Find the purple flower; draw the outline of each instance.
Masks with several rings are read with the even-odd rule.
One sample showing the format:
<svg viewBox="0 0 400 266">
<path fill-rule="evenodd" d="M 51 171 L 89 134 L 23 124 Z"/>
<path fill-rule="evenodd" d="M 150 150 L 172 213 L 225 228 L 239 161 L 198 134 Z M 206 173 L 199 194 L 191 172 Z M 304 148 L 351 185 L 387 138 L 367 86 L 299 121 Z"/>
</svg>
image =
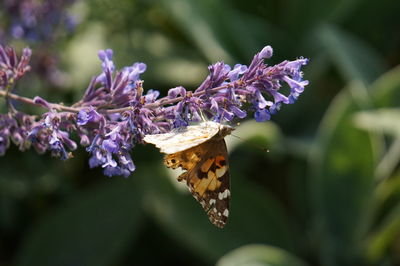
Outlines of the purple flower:
<svg viewBox="0 0 400 266">
<path fill-rule="evenodd" d="M 30 103 L 42 106 L 48 110 L 40 119 L 12 110 L 8 114 L 0 115 L 0 155 L 4 154 L 12 141 L 23 150 L 31 146 L 41 153 L 48 151 L 53 155 L 65 159 L 71 158 L 71 152 L 77 148 L 77 144 L 70 137 L 70 133 L 76 132 L 80 139 L 80 143 L 90 154 L 89 167 L 102 167 L 104 174 L 108 176 L 121 175 L 126 177 L 136 169 L 130 154 L 135 145 L 143 143 L 144 135 L 170 132 L 174 128 L 182 127 L 207 119 L 223 123 L 245 118 L 251 115 L 259 122 L 268 121 L 283 105 L 295 103 L 309 82 L 303 79 L 301 68 L 309 62 L 302 58 L 292 61 L 284 61 L 276 65 L 267 65 L 264 61 L 274 55 L 271 46 L 267 46 L 255 55 L 249 66 L 237 64 L 232 68 L 223 62 L 217 62 L 209 67 L 209 74 L 198 88 L 192 92 L 181 86 L 169 89 L 167 96 L 159 98 L 160 94 L 157 90 L 144 91 L 143 82 L 140 77 L 146 70 L 145 63 L 135 63 L 130 66 L 117 70 L 113 61 L 113 53 L 110 49 L 98 51 L 102 72 L 91 80 L 81 100 L 70 107 L 50 103 L 39 97 L 35 97 Z M 29 69 L 30 49 L 25 49 L 22 57 L 18 61 L 14 50 L 0 46 L 0 89 L 8 88 Z M 288 87 L 291 91 L 287 94 L 282 93 L 282 87 Z M 33 20 L 28 23 L 37 23 Z"/>
<path fill-rule="evenodd" d="M 82 126 L 82 125 L 86 125 L 88 123 L 99 123 L 101 122 L 103 118 L 94 108 L 90 108 L 88 112 L 84 109 L 80 110 L 77 117 L 77 125 Z"/>
<path fill-rule="evenodd" d="M 180 86 L 178 87 L 177 87 L 169 89 L 168 93 L 168 97 L 172 99 L 176 98 L 177 97 L 182 97 L 186 96 L 186 89 L 184 87 Z"/>
<path fill-rule="evenodd" d="M 97 78 L 97 80 L 101 82 L 106 88 L 110 88 L 111 87 L 112 77 L 112 73 L 114 72 L 115 68 L 114 64 L 112 60 L 113 53 L 111 49 L 106 49 L 108 50 L 100 50 L 98 53 L 99 58 L 102 62 L 101 67 L 102 65 L 103 72 Z"/>
<path fill-rule="evenodd" d="M 108 107 L 119 108 L 137 105 L 143 93 L 142 82 L 139 78 L 142 73 L 146 70 L 146 65 L 143 63 L 136 63 L 129 67 L 125 67 L 119 71 L 115 71 L 115 66 L 112 60 L 112 50 L 108 49 L 99 51 L 99 57 L 102 62 L 102 66 L 103 72 L 94 79 L 92 80 L 85 93 L 84 96 L 80 102 L 80 106 L 90 106 L 94 108 L 107 105 Z M 155 100 L 156 92 L 154 92 L 147 95 L 147 98 L 143 99 L 143 102 Z"/>
<path fill-rule="evenodd" d="M 225 82 L 231 69 L 229 65 L 227 65 L 222 62 L 218 62 L 208 68 L 210 73 L 205 80 L 199 87 L 196 91 L 197 92 L 206 91 L 206 92 L 213 88 L 220 86 Z"/>
<path fill-rule="evenodd" d="M 282 104 L 289 104 L 294 102 L 304 90 L 304 86 L 308 85 L 308 81 L 302 80 L 301 67 L 309 62 L 305 59 L 299 59 L 295 61 L 285 61 L 280 64 L 273 66 L 269 66 L 264 63 L 264 59 L 272 57 L 273 51 L 270 46 L 266 46 L 261 52 L 255 55 L 249 67 L 238 64 L 232 69 L 221 62 L 217 63 L 210 67 L 210 74 L 199 88 L 195 91 L 194 95 L 201 94 L 199 98 L 201 109 L 210 118 L 217 121 L 230 121 L 236 117 L 242 119 L 247 116 L 247 111 L 242 107 L 246 107 L 245 103 L 251 103 L 253 107 L 254 115 L 257 121 L 264 121 L 270 119 L 270 115 L 276 113 Z M 286 96 L 279 92 L 283 82 L 288 84 L 291 89 L 290 94 Z M 178 114 L 180 111 L 177 106 Z"/>
<path fill-rule="evenodd" d="M 101 155 L 101 150 L 96 149 L 96 150 L 91 149 L 93 150 L 92 155 L 89 160 L 89 167 L 92 168 L 99 166 L 101 166 L 104 162 L 105 161 L 102 154 Z"/>
<path fill-rule="evenodd" d="M 139 80 L 140 74 L 141 74 L 145 72 L 147 68 L 146 64 L 142 63 L 135 63 L 130 67 L 128 67 L 129 71 L 129 80 L 134 81 Z"/>
<path fill-rule="evenodd" d="M 103 71 L 108 71 L 112 72 L 115 70 L 115 66 L 112 60 L 113 55 L 113 51 L 110 49 L 106 49 L 108 50 L 100 50 L 98 53 L 98 55 L 100 59 L 103 63 L 102 64 Z"/>
<path fill-rule="evenodd" d="M 24 151 L 30 147 L 30 143 L 28 139 L 28 134 L 31 130 L 34 120 L 33 116 L 31 116 L 18 112 L 16 113 L 0 114 L 0 134 L 1 138 L 0 143 L 0 147 L 1 155 L 3 155 L 8 148 L 11 141 L 17 146 L 18 146 L 20 151 Z"/>
<path fill-rule="evenodd" d="M 254 116 L 256 121 L 259 122 L 264 122 L 270 119 L 270 114 L 268 110 L 264 109 L 259 109 L 255 112 Z"/>
<path fill-rule="evenodd" d="M 271 58 L 273 54 L 273 50 L 271 46 L 265 46 L 261 51 L 259 54 L 260 57 L 264 59 L 266 59 Z"/>
<path fill-rule="evenodd" d="M 228 75 L 230 81 L 236 81 L 239 77 L 239 75 L 241 75 L 246 72 L 247 68 L 247 66 L 245 65 L 237 64 L 233 67 L 235 68 L 229 72 Z"/>
<path fill-rule="evenodd" d="M 80 116 L 82 121 L 92 121 L 89 123 L 80 123 L 80 132 L 86 132 L 86 140 L 92 140 L 87 150 L 91 155 L 89 162 L 90 167 L 94 167 L 101 166 L 104 170 L 104 174 L 109 176 L 118 175 L 128 176 L 135 168 L 129 153 L 133 146 L 134 139 L 137 132 L 133 133 L 129 116 L 122 116 L 120 115 L 110 118 L 91 110 L 95 117 L 99 117 L 102 119 L 96 119 L 90 120 L 88 113 L 82 111 L 78 116 Z"/>
<path fill-rule="evenodd" d="M 0 90 L 3 90 L 15 83 L 19 79 L 30 69 L 29 63 L 31 55 L 31 51 L 29 48 L 25 48 L 22 55 L 19 60 L 14 49 L 10 47 L 3 47 L 0 43 Z"/>
<path fill-rule="evenodd" d="M 155 102 L 155 100 L 159 97 L 160 93 L 159 91 L 155 90 L 149 90 L 145 96 L 145 102 L 146 104 Z"/>
<path fill-rule="evenodd" d="M 42 121 L 35 126 L 33 126 L 31 130 L 28 134 L 28 138 L 32 143 L 38 151 L 43 152 L 47 150 L 51 152 L 52 156 L 61 158 L 63 161 L 71 157 L 69 151 L 75 150 L 77 146 L 75 142 L 69 138 L 69 134 L 61 129 L 63 122 L 63 120 L 67 119 L 66 114 L 49 112 L 43 115 Z"/>
</svg>

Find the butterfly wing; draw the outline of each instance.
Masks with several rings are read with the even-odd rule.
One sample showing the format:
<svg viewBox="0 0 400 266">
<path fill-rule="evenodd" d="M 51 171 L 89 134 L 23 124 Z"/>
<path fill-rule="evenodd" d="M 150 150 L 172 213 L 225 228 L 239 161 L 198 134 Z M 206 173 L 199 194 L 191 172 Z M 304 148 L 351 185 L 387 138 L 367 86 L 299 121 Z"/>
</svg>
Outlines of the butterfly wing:
<svg viewBox="0 0 400 266">
<path fill-rule="evenodd" d="M 204 122 L 198 125 L 194 125 L 182 128 L 175 129 L 175 130 L 168 133 L 150 135 L 146 135 L 143 139 L 145 142 L 153 144 L 162 152 L 167 154 L 171 154 L 186 150 L 199 145 L 209 140 L 219 132 L 219 124 L 214 122 Z"/>
<path fill-rule="evenodd" d="M 226 145 L 223 138 L 215 139 L 213 138 L 195 147 L 176 153 L 166 155 L 164 162 L 166 166 L 174 169 L 180 167 L 187 171 L 178 177 L 178 181 L 185 180 L 188 187 L 193 196 L 202 206 L 208 215 L 211 222 L 215 225 L 221 228 L 225 226 L 229 215 L 230 189 L 230 183 L 228 159 L 228 155 Z"/>
</svg>

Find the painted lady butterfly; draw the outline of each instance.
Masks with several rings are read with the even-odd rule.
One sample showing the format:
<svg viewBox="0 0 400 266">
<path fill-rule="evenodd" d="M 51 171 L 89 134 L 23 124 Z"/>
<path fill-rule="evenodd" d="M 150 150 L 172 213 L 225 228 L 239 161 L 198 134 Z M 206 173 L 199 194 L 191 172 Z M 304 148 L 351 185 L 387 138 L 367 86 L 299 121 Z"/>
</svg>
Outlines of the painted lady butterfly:
<svg viewBox="0 0 400 266">
<path fill-rule="evenodd" d="M 235 128 L 215 122 L 207 121 L 199 124 L 177 129 L 171 132 L 163 134 L 147 135 L 143 138 L 145 142 L 153 144 L 160 149 L 160 151 L 167 154 L 164 159 L 164 163 L 167 167 L 175 169 L 179 167 L 186 171 L 178 177 L 178 181 L 185 181 L 194 198 L 198 201 L 206 212 L 211 222 L 218 227 L 223 228 L 227 221 L 229 214 L 230 190 L 230 183 L 228 157 L 227 149 L 224 137 L 232 132 Z"/>
</svg>

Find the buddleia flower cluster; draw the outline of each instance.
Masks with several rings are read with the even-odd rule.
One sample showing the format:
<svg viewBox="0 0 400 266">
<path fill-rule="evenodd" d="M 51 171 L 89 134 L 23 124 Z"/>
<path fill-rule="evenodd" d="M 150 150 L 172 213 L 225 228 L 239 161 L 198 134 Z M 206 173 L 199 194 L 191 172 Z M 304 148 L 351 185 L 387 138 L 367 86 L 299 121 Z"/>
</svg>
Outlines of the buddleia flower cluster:
<svg viewBox="0 0 400 266">
<path fill-rule="evenodd" d="M 191 91 L 181 86 L 169 89 L 167 95 L 161 98 L 158 90 L 144 90 L 144 83 L 139 76 L 146 71 L 146 65 L 140 62 L 117 70 L 113 61 L 113 50 L 100 50 L 98 55 L 101 62 L 102 72 L 91 80 L 81 99 L 70 107 L 49 102 L 38 96 L 32 99 L 13 94 L 10 89 L 15 83 L 29 68 L 28 64 L 31 53 L 29 49 L 25 49 L 19 61 L 13 49 L 0 46 L 0 96 L 4 96 L 9 104 L 8 113 L 0 115 L 0 154 L 4 155 L 11 141 L 22 151 L 32 147 L 40 153 L 48 152 L 64 160 L 71 158 L 74 150 L 80 145 L 85 147 L 90 156 L 89 163 L 90 167 L 102 167 L 106 176 L 122 175 L 126 177 L 136 169 L 131 156 L 131 152 L 135 145 L 143 144 L 143 137 L 149 134 L 166 133 L 178 128 L 207 119 L 221 123 L 227 123 L 253 116 L 257 122 L 265 122 L 284 105 L 293 104 L 304 90 L 309 81 L 303 79 L 301 68 L 309 62 L 304 57 L 293 61 L 285 61 L 271 66 L 264 62 L 274 54 L 272 48 L 268 45 L 255 55 L 249 66 L 238 64 L 232 67 L 220 61 L 208 67 L 209 74 L 196 90 Z M 40 118 L 18 111 L 12 104 L 13 100 L 42 107 L 46 110 Z M 287 87 L 290 91 L 286 96 L 281 92 L 281 87 Z M 78 137 L 77 141 L 71 138 L 71 132 Z"/>
</svg>

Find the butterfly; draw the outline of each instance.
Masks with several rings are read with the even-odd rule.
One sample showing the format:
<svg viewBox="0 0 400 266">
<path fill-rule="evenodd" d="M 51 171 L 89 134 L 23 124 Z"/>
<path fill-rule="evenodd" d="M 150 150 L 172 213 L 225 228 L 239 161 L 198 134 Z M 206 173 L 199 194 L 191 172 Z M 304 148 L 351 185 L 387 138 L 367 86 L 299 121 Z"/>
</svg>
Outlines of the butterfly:
<svg viewBox="0 0 400 266">
<path fill-rule="evenodd" d="M 228 153 L 224 137 L 229 134 L 235 129 L 230 126 L 211 121 L 206 121 L 199 124 L 176 129 L 168 133 L 161 134 L 147 135 L 142 139 L 146 142 L 153 144 L 163 153 L 167 153 L 164 159 L 164 164 L 169 168 L 175 169 L 179 167 L 186 171 L 177 178 L 179 182 L 185 182 L 193 196 L 201 205 L 207 214 L 211 222 L 218 227 L 223 228 L 227 222 L 229 214 L 230 193 L 230 182 L 228 158 Z"/>
</svg>

